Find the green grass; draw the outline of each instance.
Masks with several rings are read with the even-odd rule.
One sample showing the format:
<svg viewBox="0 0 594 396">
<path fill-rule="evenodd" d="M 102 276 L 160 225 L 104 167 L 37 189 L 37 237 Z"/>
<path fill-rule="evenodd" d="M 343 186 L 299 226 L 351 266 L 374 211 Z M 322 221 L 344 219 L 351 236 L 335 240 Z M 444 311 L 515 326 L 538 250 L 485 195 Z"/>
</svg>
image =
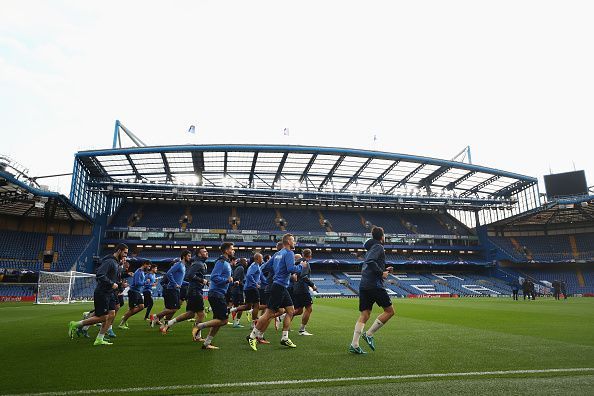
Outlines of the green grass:
<svg viewBox="0 0 594 396">
<path fill-rule="evenodd" d="M 205 351 L 190 341 L 190 323 L 178 324 L 167 337 L 147 326 L 140 314 L 129 320 L 130 331 L 117 330 L 113 347 L 92 347 L 92 339 L 67 339 L 67 322 L 78 318 L 91 305 L 47 306 L 8 303 L 0 305 L 0 328 L 2 356 L 0 367 L 2 377 L 0 393 L 55 392 L 75 390 L 208 384 L 257 381 L 296 380 L 295 384 L 279 386 L 159 389 L 152 393 L 206 393 L 225 392 L 258 393 L 265 389 L 273 389 L 280 394 L 396 393 L 421 394 L 524 394 L 540 388 L 548 394 L 594 394 L 594 372 L 530 374 L 460 378 L 406 379 L 385 381 L 337 382 L 300 386 L 298 380 L 305 378 L 327 378 L 559 368 L 594 368 L 594 299 L 518 301 L 485 298 L 481 299 L 412 299 L 394 300 L 397 316 L 376 334 L 378 350 L 370 352 L 363 356 L 349 355 L 347 350 L 357 316 L 357 300 L 317 300 L 308 330 L 316 335 L 300 338 L 295 331 L 290 334 L 298 349 L 285 349 L 278 344 L 280 336 L 271 325 L 267 337 L 273 344 L 260 346 L 257 353 L 250 350 L 245 340 L 246 329 L 223 328 L 214 341 L 220 351 Z"/>
</svg>

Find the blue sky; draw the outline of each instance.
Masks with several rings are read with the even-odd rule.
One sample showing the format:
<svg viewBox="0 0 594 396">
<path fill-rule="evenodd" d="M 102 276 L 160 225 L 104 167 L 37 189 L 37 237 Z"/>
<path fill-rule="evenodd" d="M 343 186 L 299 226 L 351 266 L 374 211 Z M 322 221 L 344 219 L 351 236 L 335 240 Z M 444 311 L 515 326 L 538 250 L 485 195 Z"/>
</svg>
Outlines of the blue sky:
<svg viewBox="0 0 594 396">
<path fill-rule="evenodd" d="M 475 163 L 539 177 L 550 172 L 584 169 L 594 185 L 594 161 L 590 150 L 594 125 L 594 54 L 592 50 L 594 3 L 590 1 L 555 2 L 549 1 L 427 1 L 423 2 L 283 1 L 99 2 L 2 0 L 0 8 L 0 151 L 29 167 L 33 175 L 70 172 L 76 150 L 110 147 L 116 118 L 150 144 L 217 143 L 281 143 L 368 148 L 446 158 L 471 145 Z M 69 178 L 47 180 L 50 187 L 68 194 Z M 185 133 L 191 123 L 197 126 L 196 137 Z M 284 127 L 290 130 L 289 138 L 281 134 Z"/>
</svg>

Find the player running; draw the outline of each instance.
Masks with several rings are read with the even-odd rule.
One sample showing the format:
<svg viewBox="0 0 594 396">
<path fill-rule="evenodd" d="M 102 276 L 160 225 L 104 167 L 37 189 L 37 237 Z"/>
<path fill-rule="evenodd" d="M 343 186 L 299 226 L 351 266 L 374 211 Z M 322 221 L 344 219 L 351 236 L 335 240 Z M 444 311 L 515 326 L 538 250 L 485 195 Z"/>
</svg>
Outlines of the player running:
<svg viewBox="0 0 594 396">
<path fill-rule="evenodd" d="M 245 268 L 247 264 L 247 260 L 244 258 L 240 258 L 238 263 L 233 272 L 234 285 L 230 287 L 232 288 L 231 295 L 233 307 L 229 310 L 232 314 L 233 318 L 233 328 L 243 328 L 244 326 L 240 324 L 241 317 L 243 311 L 236 309 L 244 305 L 245 302 L 244 295 Z"/>
<path fill-rule="evenodd" d="M 177 323 L 197 317 L 196 318 L 198 324 L 204 320 L 204 303 L 202 291 L 203 287 L 207 284 L 206 276 L 207 268 L 206 261 L 208 257 L 208 252 L 204 249 L 200 249 L 196 260 L 193 260 L 192 264 L 185 275 L 185 281 L 188 282 L 186 301 L 186 312 L 173 319 L 169 320 L 165 325 L 160 328 L 161 333 L 167 334 L 168 330 Z"/>
<path fill-rule="evenodd" d="M 245 295 L 245 304 L 231 309 L 231 313 L 246 311 L 251 312 L 252 320 L 251 328 L 253 328 L 259 316 L 260 294 L 259 295 L 261 273 L 260 266 L 263 262 L 263 256 L 259 253 L 255 253 L 252 264 L 249 266 L 245 275 L 244 291 Z"/>
<path fill-rule="evenodd" d="M 180 295 L 181 288 L 184 280 L 186 269 L 186 265 L 191 259 L 191 253 L 188 249 L 181 252 L 181 260 L 172 265 L 165 275 L 166 281 L 163 291 L 163 296 L 165 307 L 165 309 L 155 316 L 151 322 L 151 328 L 162 318 L 170 319 L 181 306 Z"/>
<path fill-rule="evenodd" d="M 118 263 L 126 258 L 128 253 L 128 247 L 124 244 L 119 244 L 114 253 L 103 258 L 101 264 L 97 270 L 96 277 L 97 285 L 94 292 L 94 300 L 95 316 L 89 318 L 78 322 L 72 320 L 69 324 L 68 333 L 71 339 L 72 339 L 77 329 L 99 323 L 103 323 L 93 346 L 109 345 L 113 344 L 104 339 L 106 333 L 112 322 L 115 317 L 115 303 L 114 292 L 118 287 L 117 279 L 118 267 Z"/>
<path fill-rule="evenodd" d="M 302 315 L 301 326 L 298 334 L 302 336 L 309 336 L 314 335 L 305 330 L 312 312 L 312 307 L 313 301 L 309 290 L 310 286 L 314 291 L 318 291 L 316 285 L 310 280 L 311 268 L 309 265 L 302 269 L 301 273 L 297 275 L 297 280 L 293 286 L 294 304 L 295 311 L 294 316 Z M 312 258 L 312 251 L 309 249 L 303 249 L 303 260 L 309 263 Z"/>
<path fill-rule="evenodd" d="M 208 296 L 208 300 L 213 314 L 213 319 L 206 322 L 200 323 L 196 326 L 199 332 L 206 328 L 210 328 L 209 333 L 204 342 L 202 349 L 216 350 L 218 347 L 212 345 L 212 340 L 221 327 L 225 326 L 228 322 L 228 313 L 226 299 L 225 297 L 230 284 L 234 282 L 231 276 L 232 271 L 230 262 L 235 252 L 234 251 L 233 243 L 225 242 L 219 247 L 222 254 L 216 262 L 210 276 L 210 284 Z"/>
<path fill-rule="evenodd" d="M 127 320 L 131 317 L 144 309 L 144 301 L 142 293 L 145 286 L 146 273 L 149 269 L 151 265 L 151 261 L 145 261 L 134 273 L 133 278 L 128 293 L 129 310 L 125 313 L 120 322 L 118 328 L 126 330 L 129 328 Z"/>
<path fill-rule="evenodd" d="M 145 284 L 143 288 L 143 296 L 146 310 L 145 315 L 145 320 L 149 320 L 151 311 L 154 304 L 153 297 L 153 289 L 156 285 L 156 280 L 157 264 L 151 264 L 150 269 L 148 273 L 145 278 Z"/>
<path fill-rule="evenodd" d="M 297 347 L 288 337 L 288 335 L 294 310 L 292 302 L 287 288 L 289 284 L 289 280 L 291 273 L 300 273 L 303 268 L 307 267 L 307 263 L 296 265 L 293 250 L 295 245 L 295 241 L 292 234 L 285 234 L 282 239 L 283 245 L 283 249 L 276 254 L 273 259 L 273 267 L 274 275 L 269 302 L 266 310 L 263 316 L 259 318 L 257 324 L 252 331 L 246 338 L 251 348 L 257 352 L 257 338 L 262 336 L 268 326 L 270 319 L 274 317 L 279 308 L 284 307 L 286 311 L 286 316 L 283 323 L 283 328 L 281 340 L 281 345 L 293 348 Z"/>
<path fill-rule="evenodd" d="M 352 342 L 349 348 L 349 352 L 356 354 L 366 354 L 359 345 L 359 340 L 361 336 L 373 351 L 376 349 L 374 335 L 394 314 L 392 303 L 384 287 L 383 281 L 387 278 L 388 274 L 392 271 L 392 267 L 385 267 L 384 230 L 380 227 L 373 227 L 371 232 L 373 237 L 367 241 L 364 246 L 367 251 L 362 269 L 359 296 L 359 306 L 360 316 L 355 326 L 353 338 Z M 376 303 L 385 310 L 378 317 L 367 331 L 363 333 L 366 322 L 369 320 L 374 303 Z"/>
</svg>

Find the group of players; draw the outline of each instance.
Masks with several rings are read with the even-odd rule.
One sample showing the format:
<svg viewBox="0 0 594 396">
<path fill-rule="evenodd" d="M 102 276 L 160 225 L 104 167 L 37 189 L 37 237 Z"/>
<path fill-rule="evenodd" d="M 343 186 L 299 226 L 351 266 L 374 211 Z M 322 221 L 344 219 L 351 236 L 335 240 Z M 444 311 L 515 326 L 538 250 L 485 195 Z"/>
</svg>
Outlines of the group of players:
<svg viewBox="0 0 594 396">
<path fill-rule="evenodd" d="M 291 348 L 297 347 L 288 337 L 292 321 L 295 316 L 303 315 L 298 335 L 311 336 L 306 327 L 311 316 L 313 303 L 310 290 L 317 291 L 316 285 L 311 281 L 309 261 L 313 258 L 311 250 L 303 249 L 303 256 L 294 254 L 295 240 L 293 235 L 287 233 L 277 245 L 277 250 L 271 257 L 256 253 L 248 267 L 245 259 L 237 260 L 233 243 L 225 242 L 220 245 L 220 256 L 216 261 L 208 280 L 206 262 L 208 255 L 207 249 L 199 249 L 195 258 L 189 250 L 182 251 L 180 259 L 174 263 L 161 280 L 165 309 L 156 315 L 149 315 L 153 304 L 152 290 L 156 285 L 156 265 L 146 261 L 132 274 L 127 273 L 127 263 L 128 247 L 123 244 L 117 246 L 114 253 L 103 258 L 96 272 L 97 285 L 94 294 L 94 311 L 89 312 L 83 320 L 70 322 L 68 328 L 70 338 L 79 335 L 88 337 L 87 330 L 90 326 L 101 325 L 93 346 L 113 345 L 106 337 L 115 337 L 112 327 L 117 311 L 124 305 L 123 290 L 128 287 L 129 308 L 121 319 L 118 328 L 125 330 L 129 328 L 127 322 L 129 318 L 147 308 L 145 319 L 150 321 L 151 328 L 159 324 L 159 331 L 165 335 L 175 324 L 188 320 L 194 320 L 192 339 L 203 344 L 202 349 L 218 349 L 212 342 L 220 328 L 228 324 L 229 315 L 233 315 L 233 327 L 241 328 L 240 320 L 242 312 L 247 312 L 252 329 L 246 340 L 252 350 L 257 351 L 259 344 L 269 344 L 264 335 L 270 323 L 274 320 L 275 326 L 282 326 L 281 345 Z M 382 227 L 373 227 L 372 238 L 364 244 L 367 252 L 362 269 L 359 302 L 360 315 L 356 324 L 349 352 L 356 354 L 364 354 L 358 339 L 363 338 L 371 349 L 375 350 L 374 334 L 394 315 L 392 303 L 382 283 L 393 269 L 385 267 L 384 234 Z M 369 318 L 374 304 L 378 304 L 384 310 L 365 333 L 363 329 Z M 208 286 L 208 300 L 213 316 L 211 320 L 205 321 L 205 308 L 202 290 Z M 186 312 L 174 318 L 175 313 L 180 309 L 183 301 L 186 301 Z M 132 279 L 129 285 L 123 279 L 130 274 Z M 205 338 L 201 332 L 208 330 Z"/>
</svg>

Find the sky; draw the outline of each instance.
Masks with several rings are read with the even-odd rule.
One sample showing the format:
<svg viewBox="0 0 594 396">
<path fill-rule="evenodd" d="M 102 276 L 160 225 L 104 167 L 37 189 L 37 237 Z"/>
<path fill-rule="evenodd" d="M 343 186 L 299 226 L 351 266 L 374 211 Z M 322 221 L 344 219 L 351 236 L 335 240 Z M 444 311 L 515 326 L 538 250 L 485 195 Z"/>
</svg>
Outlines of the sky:
<svg viewBox="0 0 594 396">
<path fill-rule="evenodd" d="M 594 133 L 594 5 L 593 1 L 345 1 L 186 1 L 164 2 L 142 1 L 54 1 L 0 0 L 0 152 L 25 165 L 33 176 L 71 172 L 75 151 L 111 147 L 116 118 L 149 145 L 220 143 L 275 143 L 362 148 L 449 159 L 470 144 L 473 163 L 541 178 L 545 174 L 584 169 L 590 185 L 594 184 L 592 144 Z M 68 195 L 70 177 L 43 179 L 50 188 Z M 196 125 L 196 135 L 187 134 L 189 125 Z M 289 137 L 281 132 L 288 127 Z"/>
</svg>

